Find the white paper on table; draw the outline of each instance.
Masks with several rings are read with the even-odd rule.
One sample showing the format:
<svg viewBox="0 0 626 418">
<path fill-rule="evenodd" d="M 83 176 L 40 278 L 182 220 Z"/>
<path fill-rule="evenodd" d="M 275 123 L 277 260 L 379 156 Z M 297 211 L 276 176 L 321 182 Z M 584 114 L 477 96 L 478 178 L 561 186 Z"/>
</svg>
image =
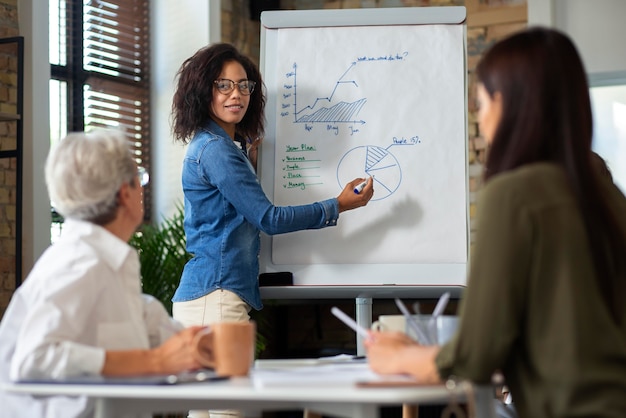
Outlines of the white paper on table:
<svg viewBox="0 0 626 418">
<path fill-rule="evenodd" d="M 372 371 L 367 363 L 355 363 L 347 364 L 329 363 L 327 364 L 319 363 L 314 365 L 288 368 L 282 367 L 271 368 L 271 367 L 256 368 L 252 371 L 251 376 L 253 383 L 255 387 L 290 387 L 317 386 L 320 384 L 327 386 L 332 386 L 337 385 L 344 386 L 351 383 L 355 384 L 366 381 L 389 381 L 390 376 L 381 376 Z M 394 375 L 392 380 L 400 382 L 411 382 L 413 379 L 407 376 L 398 375 Z"/>
</svg>

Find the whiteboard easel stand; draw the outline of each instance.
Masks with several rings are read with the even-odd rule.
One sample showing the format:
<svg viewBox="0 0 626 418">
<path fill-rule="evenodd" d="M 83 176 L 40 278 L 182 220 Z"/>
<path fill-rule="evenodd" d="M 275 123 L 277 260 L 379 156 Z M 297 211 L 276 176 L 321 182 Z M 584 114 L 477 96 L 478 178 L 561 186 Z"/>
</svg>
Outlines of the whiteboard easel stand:
<svg viewBox="0 0 626 418">
<path fill-rule="evenodd" d="M 261 287 L 262 299 L 339 299 L 354 298 L 356 305 L 356 321 L 363 327 L 370 328 L 372 321 L 372 298 L 438 298 L 445 292 L 450 292 L 452 298 L 460 298 L 466 277 L 466 263 L 445 263 L 425 265 L 413 264 L 385 264 L 364 266 L 355 264 L 337 265 L 275 265 L 272 261 L 271 252 L 272 244 L 271 237 L 261 235 L 260 272 L 292 271 L 296 280 L 294 286 Z M 276 91 L 280 84 L 275 66 L 279 52 L 277 47 L 278 31 L 284 28 L 315 28 L 356 26 L 419 25 L 440 24 L 465 25 L 466 8 L 461 6 L 440 7 L 412 7 L 318 10 L 265 11 L 261 15 L 261 43 L 260 68 L 268 89 L 266 107 L 268 120 L 265 145 L 260 149 L 258 172 L 262 184 L 270 200 L 274 200 L 274 183 L 275 156 L 272 141 L 276 139 L 277 102 Z M 364 355 L 364 348 L 361 339 L 357 337 L 357 355 Z M 469 210 L 466 206 L 466 222 L 465 239 L 469 239 Z M 336 276 L 345 283 L 341 285 L 328 285 Z M 466 201 L 469 201 L 467 169 L 465 175 Z M 394 285 L 379 281 L 391 277 L 397 278 Z M 465 87 L 465 104 L 467 101 L 467 92 Z M 467 152 L 464 159 L 467 167 Z M 468 122 L 465 114 L 465 127 Z M 467 74 L 463 67 L 462 74 Z M 463 51 L 467 49 L 464 42 Z"/>
<path fill-rule="evenodd" d="M 372 297 L 356 297 L 356 320 L 359 325 L 366 329 L 370 329 L 372 322 Z M 356 339 L 357 347 L 357 356 L 365 356 L 365 349 L 363 339 L 358 337 L 358 334 Z"/>
<path fill-rule="evenodd" d="M 419 286 L 465 286 L 466 279 L 469 239 L 469 185 L 467 169 L 467 89 L 462 87 L 465 116 L 457 118 L 456 123 L 464 128 L 454 145 L 455 163 L 466 168 L 459 172 L 454 196 L 461 195 L 460 184 L 466 190 L 462 213 L 457 209 L 453 215 L 457 226 L 453 236 L 447 236 L 445 240 L 440 236 L 431 237 L 436 240 L 440 252 L 442 244 L 450 240 L 454 253 L 436 253 L 417 259 L 404 255 L 398 260 L 388 253 L 383 257 L 365 264 L 361 262 L 360 254 L 355 260 L 354 253 L 339 262 L 323 253 L 312 263 L 291 255 L 293 251 L 307 253 L 309 245 L 316 245 L 315 249 L 325 247 L 325 243 L 320 241 L 317 235 L 312 234 L 294 245 L 281 246 L 283 236 L 272 237 L 261 233 L 259 264 L 261 273 L 288 271 L 293 273 L 295 285 L 316 286 L 353 285 L 358 288 L 372 285 Z M 260 65 L 267 91 L 266 114 L 267 122 L 265 136 L 260 152 L 257 170 L 260 182 L 270 201 L 275 201 L 277 188 L 283 190 L 273 182 L 277 175 L 276 155 L 280 141 L 277 137 L 278 111 L 278 91 L 284 83 L 276 66 L 282 49 L 278 49 L 279 33 L 283 30 L 303 29 L 306 33 L 334 26 L 347 27 L 384 26 L 401 28 L 408 31 L 411 25 L 451 25 L 464 31 L 465 7 L 450 6 L 446 7 L 422 7 L 325 10 L 266 11 L 261 14 L 261 48 Z M 466 83 L 465 60 L 454 74 Z M 459 54 L 465 57 L 465 36 L 460 36 Z M 412 220 L 413 210 L 404 208 L 400 215 Z M 419 248 L 423 253 L 425 246 L 418 247 L 413 239 L 403 248 Z M 342 252 L 353 247 L 342 247 Z M 415 230 L 416 235 L 425 231 Z M 279 246 L 274 248 L 275 239 Z M 283 249 L 290 255 L 284 256 Z M 394 218 L 384 220 L 394 222 Z M 458 253 L 462 248 L 463 256 Z M 456 196 L 453 201 L 459 203 Z M 387 249 L 394 247 L 388 244 Z"/>
</svg>

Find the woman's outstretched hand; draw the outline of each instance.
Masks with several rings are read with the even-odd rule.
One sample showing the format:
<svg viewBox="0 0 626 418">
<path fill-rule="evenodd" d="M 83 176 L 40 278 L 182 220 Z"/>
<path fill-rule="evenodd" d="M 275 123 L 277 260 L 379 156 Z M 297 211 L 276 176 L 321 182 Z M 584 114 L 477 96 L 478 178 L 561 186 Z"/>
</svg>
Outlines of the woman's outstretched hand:
<svg viewBox="0 0 626 418">
<path fill-rule="evenodd" d="M 339 206 L 339 212 L 341 212 L 353 209 L 367 205 L 374 193 L 373 182 L 373 177 L 369 177 L 368 179 L 360 178 L 355 179 L 346 185 L 339 196 L 337 197 Z M 367 180 L 365 187 L 358 193 L 355 192 L 355 188 Z"/>
</svg>

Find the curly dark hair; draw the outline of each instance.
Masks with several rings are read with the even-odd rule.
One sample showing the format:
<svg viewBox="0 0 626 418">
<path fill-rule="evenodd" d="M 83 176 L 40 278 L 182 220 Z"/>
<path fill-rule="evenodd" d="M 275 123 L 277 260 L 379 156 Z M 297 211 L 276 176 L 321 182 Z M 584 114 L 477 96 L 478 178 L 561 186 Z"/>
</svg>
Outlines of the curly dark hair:
<svg viewBox="0 0 626 418">
<path fill-rule="evenodd" d="M 255 81 L 257 86 L 250 97 L 249 105 L 245 115 L 241 121 L 236 127 L 236 132 L 241 135 L 249 141 L 264 135 L 264 114 L 265 100 L 264 87 L 261 74 L 256 65 L 247 57 L 241 54 L 233 45 L 225 43 L 217 43 L 202 48 L 189 58 L 184 61 L 177 74 L 178 81 L 172 104 L 172 131 L 175 139 L 185 144 L 189 142 L 193 135 L 206 124 L 209 114 L 214 92 L 214 82 L 219 76 L 225 63 L 231 61 L 235 61 L 241 64 L 246 72 L 248 79 Z"/>
</svg>

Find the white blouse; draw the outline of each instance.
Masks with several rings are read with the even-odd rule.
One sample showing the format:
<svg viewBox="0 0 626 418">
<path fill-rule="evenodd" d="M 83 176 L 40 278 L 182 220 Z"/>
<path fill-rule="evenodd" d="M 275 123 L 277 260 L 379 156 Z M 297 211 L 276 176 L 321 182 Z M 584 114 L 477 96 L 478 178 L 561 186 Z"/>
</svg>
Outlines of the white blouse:
<svg viewBox="0 0 626 418">
<path fill-rule="evenodd" d="M 44 252 L 25 281 L 14 294 L 0 325 L 0 381 L 12 380 L 60 378 L 85 374 L 98 375 L 103 368 L 106 350 L 144 349 L 159 345 L 182 327 L 169 316 L 161 303 L 151 296 L 142 294 L 138 256 L 133 248 L 103 228 L 87 222 L 68 220 L 64 223 L 62 238 Z M 90 408 L 86 399 L 72 399 L 80 411 Z M 10 403 L 34 402 L 33 398 L 5 395 L 15 399 Z M 71 417 L 70 409 L 65 401 L 59 416 Z M 52 407 L 54 399 L 43 399 L 42 411 Z M 26 416 L 21 408 L 15 411 L 21 416 Z M 45 416 L 58 416 L 49 410 Z M 23 408 L 36 407 L 22 403 Z"/>
</svg>

